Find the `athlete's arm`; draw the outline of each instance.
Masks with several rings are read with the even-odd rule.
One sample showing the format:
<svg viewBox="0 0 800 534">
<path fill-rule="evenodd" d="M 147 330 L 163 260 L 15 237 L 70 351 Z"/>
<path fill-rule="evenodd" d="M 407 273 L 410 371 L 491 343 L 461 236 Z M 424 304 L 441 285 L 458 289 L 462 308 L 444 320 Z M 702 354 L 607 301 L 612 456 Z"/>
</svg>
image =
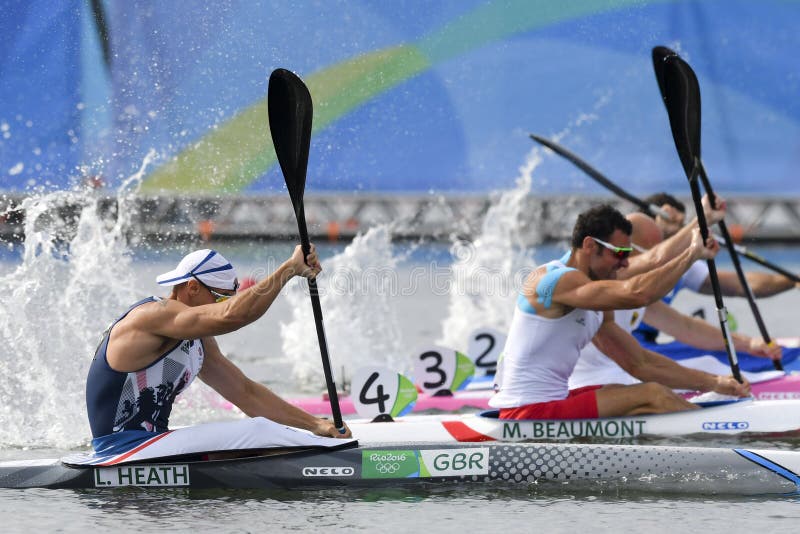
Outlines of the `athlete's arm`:
<svg viewBox="0 0 800 534">
<path fill-rule="evenodd" d="M 618 273 L 618 279 L 629 278 L 644 273 L 661 266 L 679 254 L 689 246 L 691 242 L 693 231 L 697 228 L 696 224 L 691 223 L 682 227 L 676 234 L 656 245 L 644 253 L 629 258 L 629 266 Z"/>
<path fill-rule="evenodd" d="M 193 339 L 229 333 L 255 321 L 265 313 L 287 282 L 296 275 L 312 278 L 321 270 L 315 251 L 309 254 L 304 263 L 301 249 L 298 245 L 291 257 L 272 273 L 247 290 L 242 292 L 223 302 L 194 306 L 188 306 L 173 299 L 169 299 L 144 306 L 130 317 L 136 321 L 138 328 L 145 332 L 171 339 Z"/>
<path fill-rule="evenodd" d="M 648 306 L 645 311 L 644 320 L 653 327 L 666 333 L 681 342 L 705 350 L 725 350 L 725 345 L 721 330 L 704 320 L 699 318 L 686 315 L 676 310 L 662 301 L 656 301 Z M 756 355 L 774 359 L 780 359 L 782 355 L 782 349 L 778 344 L 768 345 L 761 340 L 737 333 L 731 333 L 735 349 Z"/>
<path fill-rule="evenodd" d="M 693 232 L 700 227 L 696 218 L 695 220 L 684 226 L 669 238 L 656 245 L 645 253 L 630 258 L 628 267 L 618 272 L 618 279 L 628 278 L 657 268 L 676 256 L 691 244 Z M 704 211 L 708 225 L 712 225 L 724 218 L 726 207 L 724 202 L 720 202 L 720 209 L 712 209 L 708 203 L 707 197 L 703 196 Z"/>
<path fill-rule="evenodd" d="M 315 417 L 301 409 L 285 401 L 265 386 L 246 377 L 242 371 L 229 360 L 223 356 L 213 338 L 203 338 L 205 353 L 203 365 L 199 376 L 202 380 L 250 417 L 262 416 L 281 424 L 307 430 L 321 436 L 348 438 L 352 435 L 348 428 L 344 434 L 340 434 L 331 421 Z"/>
<path fill-rule="evenodd" d="M 578 271 L 572 271 L 563 275 L 553 294 L 553 301 L 569 307 L 601 311 L 619 309 L 631 309 L 647 305 L 662 297 L 674 287 L 680 277 L 697 259 L 713 257 L 720 247 L 713 239 L 708 239 L 707 246 L 703 246 L 699 232 L 695 232 L 692 244 L 676 257 L 658 268 L 623 281 L 611 280 L 587 281 L 588 277 Z"/>
<path fill-rule="evenodd" d="M 757 272 L 746 272 L 745 277 L 755 297 L 769 297 L 795 287 L 795 283 L 791 280 L 779 274 L 775 274 L 755 271 Z M 733 271 L 717 271 L 718 277 L 722 294 L 726 296 L 739 297 L 746 297 L 746 293 L 740 282 L 737 274 Z M 707 277 L 699 288 L 699 292 L 705 294 L 713 294 L 713 289 L 710 278 L 711 277 Z"/>
<path fill-rule="evenodd" d="M 718 393 L 741 396 L 748 396 L 750 392 L 749 383 L 740 384 L 731 377 L 720 376 L 685 367 L 664 356 L 643 348 L 635 338 L 621 328 L 614 322 L 612 313 L 612 320 L 605 317 L 600 328 L 592 341 L 602 352 L 612 359 L 631 375 L 644 382 L 657 382 L 672 388 L 687 389 L 701 391 L 714 391 Z"/>
</svg>

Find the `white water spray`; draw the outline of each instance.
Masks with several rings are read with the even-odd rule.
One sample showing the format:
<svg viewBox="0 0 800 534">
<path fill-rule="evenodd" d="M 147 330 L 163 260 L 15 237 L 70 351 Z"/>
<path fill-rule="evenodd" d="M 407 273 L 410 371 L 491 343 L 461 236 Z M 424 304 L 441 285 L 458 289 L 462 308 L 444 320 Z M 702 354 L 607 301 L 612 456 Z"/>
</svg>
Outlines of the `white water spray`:
<svg viewBox="0 0 800 534">
<path fill-rule="evenodd" d="M 445 333 L 439 343 L 465 351 L 469 333 L 478 326 L 489 326 L 503 330 L 508 326 L 513 309 L 513 299 L 526 274 L 535 267 L 529 243 L 539 241 L 538 235 L 529 235 L 536 229 L 523 229 L 520 225 L 520 214 L 529 207 L 526 201 L 531 189 L 531 175 L 541 161 L 540 149 L 533 147 L 520 171 L 517 187 L 500 195 L 488 210 L 477 238 L 471 242 L 456 242 L 451 249 L 456 261 L 447 269 L 432 263 L 427 270 L 418 266 L 403 275 L 398 267 L 403 258 L 397 255 L 391 244 L 391 226 L 379 226 L 356 238 L 341 254 L 323 261 L 324 272 L 318 281 L 332 367 L 335 375 L 344 367 L 350 374 L 363 365 L 382 365 L 409 375 L 415 344 L 410 343 L 411 334 L 402 329 L 425 329 L 425 324 L 414 324 L 415 317 L 421 322 L 431 319 L 431 311 L 421 308 L 417 316 L 399 318 L 393 296 L 406 292 L 423 307 L 444 290 L 448 291 L 449 305 L 443 324 Z M 284 290 L 292 311 L 292 320 L 281 325 L 283 351 L 292 370 L 293 386 L 306 391 L 321 391 L 324 387 L 317 336 L 305 281 L 299 281 Z M 420 286 L 428 286 L 423 296 Z"/>
<path fill-rule="evenodd" d="M 540 241 L 536 228 L 523 229 L 521 225 L 521 214 L 530 207 L 526 200 L 531 191 L 532 174 L 541 161 L 541 150 L 533 146 L 522 166 L 514 189 L 503 192 L 489 208 L 477 237 L 472 242 L 458 241 L 451 248 L 455 260 L 452 266 L 453 280 L 447 317 L 442 322 L 442 335 L 438 343 L 461 350 L 466 350 L 470 332 L 479 327 L 491 327 L 504 332 L 509 326 L 514 306 L 514 299 L 526 276 L 535 266 L 533 251 L 529 245 Z"/>
<path fill-rule="evenodd" d="M 117 218 L 111 223 L 101 214 L 100 201 L 94 190 L 64 191 L 28 196 L 19 207 L 25 214 L 23 255 L 21 264 L 12 272 L 0 278 L 0 293 L 4 295 L 0 313 L 0 339 L 6 351 L 0 362 L 0 447 L 45 447 L 68 448 L 87 443 L 90 436 L 85 410 L 84 394 L 86 373 L 101 335 L 108 323 L 136 299 L 126 237 L 131 213 L 130 203 L 145 170 L 154 155 L 149 153 L 138 172 L 125 181 L 116 193 Z"/>
<path fill-rule="evenodd" d="M 399 286 L 398 265 L 402 258 L 394 255 L 389 226 L 383 225 L 369 229 L 365 234 L 356 237 L 343 252 L 323 262 L 324 270 L 318 281 L 326 334 L 332 367 L 335 375 L 344 367 L 350 374 L 363 365 L 383 364 L 402 372 L 410 356 L 404 352 L 398 318 L 391 301 Z M 317 334 L 305 280 L 297 280 L 284 290 L 292 311 L 292 321 L 281 324 L 283 351 L 291 364 L 294 386 L 307 391 L 323 391 L 324 385 Z M 338 384 L 341 377 L 335 376 Z"/>
</svg>

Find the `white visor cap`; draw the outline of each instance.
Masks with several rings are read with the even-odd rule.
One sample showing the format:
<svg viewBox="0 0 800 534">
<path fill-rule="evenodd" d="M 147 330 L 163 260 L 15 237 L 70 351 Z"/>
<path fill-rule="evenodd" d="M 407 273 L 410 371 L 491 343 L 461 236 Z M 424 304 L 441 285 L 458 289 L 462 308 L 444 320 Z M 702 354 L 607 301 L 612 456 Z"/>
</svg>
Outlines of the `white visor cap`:
<svg viewBox="0 0 800 534">
<path fill-rule="evenodd" d="M 226 290 L 237 290 L 238 284 L 236 273 L 232 265 L 219 253 L 210 249 L 201 249 L 188 254 L 183 258 L 175 269 L 157 276 L 156 280 L 159 285 L 166 286 L 172 286 L 183 283 L 195 277 L 208 286 L 214 288 Z"/>
</svg>

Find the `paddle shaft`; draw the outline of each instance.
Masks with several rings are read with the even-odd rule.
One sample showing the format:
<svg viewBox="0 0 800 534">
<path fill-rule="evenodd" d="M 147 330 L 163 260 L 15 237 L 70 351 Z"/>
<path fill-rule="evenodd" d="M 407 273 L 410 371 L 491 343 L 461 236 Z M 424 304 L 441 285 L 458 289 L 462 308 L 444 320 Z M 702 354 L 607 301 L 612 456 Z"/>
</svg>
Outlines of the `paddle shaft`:
<svg viewBox="0 0 800 534">
<path fill-rule="evenodd" d="M 677 55 L 672 55 L 654 63 L 664 103 L 666 107 L 673 138 L 678 155 L 689 183 L 702 239 L 706 242 L 710 234 L 702 205 L 699 181 L 699 175 L 701 171 L 700 155 L 701 139 L 701 106 L 699 84 L 691 67 Z M 725 348 L 733 376 L 738 382 L 743 383 L 734 344 L 732 342 L 727 320 L 728 313 L 724 306 L 715 263 L 711 258 L 707 263 Z"/>
<path fill-rule="evenodd" d="M 532 139 L 560 155 L 572 163 L 601 185 L 605 187 L 618 196 L 632 203 L 648 213 L 651 216 L 659 215 L 666 219 L 670 219 L 669 214 L 659 207 L 653 204 L 649 204 L 628 192 L 609 179 L 575 154 L 565 148 L 550 140 L 541 136 L 534 134 L 529 134 Z"/>
<path fill-rule="evenodd" d="M 750 287 L 740 262 L 738 253 L 735 249 L 734 244 L 731 238 L 724 220 L 718 222 L 718 226 L 724 240 L 736 272 L 740 283 L 744 291 L 752 312 L 755 319 L 764 342 L 771 345 L 773 342 L 768 332 L 758 307 L 755 301 L 755 297 Z M 699 174 L 702 181 L 712 207 L 716 207 L 716 197 L 701 160 L 698 160 Z M 783 371 L 783 366 L 780 360 L 773 360 L 773 364 L 776 370 Z"/>
<path fill-rule="evenodd" d="M 726 351 L 733 376 L 738 382 L 743 383 L 737 357 L 736 351 L 731 340 L 731 335 L 728 323 L 728 313 L 723 301 L 718 276 L 714 259 L 707 259 L 707 263 L 720 325 L 722 332 Z M 701 235 L 704 241 L 708 240 L 709 232 L 702 204 L 700 190 L 698 182 L 699 160 L 695 159 L 695 167 L 689 179 L 690 187 L 694 203 Z"/>
<path fill-rule="evenodd" d="M 310 243 L 304 211 L 303 197 L 305 186 L 313 117 L 313 104 L 310 93 L 304 82 L 295 74 L 285 69 L 275 69 L 270 76 L 268 91 L 268 112 L 270 132 L 275 150 L 295 212 L 304 260 L 310 252 Z M 341 434 L 346 431 L 342 420 L 336 388 L 332 374 L 317 285 L 315 279 L 307 279 L 324 372 L 334 424 Z"/>
<path fill-rule="evenodd" d="M 681 58 L 667 47 L 655 47 L 653 51 L 654 68 L 663 100 L 666 106 L 675 145 L 680 159 L 689 180 L 700 226 L 704 240 L 708 238 L 708 229 L 701 203 L 698 178 L 702 180 L 712 206 L 716 206 L 716 198 L 702 163 L 701 156 L 701 102 L 699 82 L 692 68 Z M 714 263 L 709 261 L 709 273 L 715 298 L 724 340 L 734 376 L 738 381 L 742 382 L 735 350 L 728 331 L 727 312 L 724 307 L 719 281 Z M 720 221 L 719 225 L 731 257 L 739 279 L 765 342 L 772 344 L 741 265 L 733 243 L 724 221 Z M 776 369 L 782 370 L 781 361 L 772 361 Z"/>
<path fill-rule="evenodd" d="M 338 394 L 332 372 L 328 350 L 321 305 L 317 283 L 315 279 L 307 279 L 309 291 L 315 323 L 325 379 L 330 402 L 333 420 L 337 429 L 344 430 L 344 426 L 338 399 Z M 304 214 L 304 205 L 301 198 L 295 210 L 302 250 L 305 258 L 310 252 L 310 240 L 308 234 L 306 220 Z"/>
<path fill-rule="evenodd" d="M 800 276 L 790 272 L 774 264 L 752 252 L 740 245 L 734 244 L 734 248 L 738 254 L 782 275 L 783 276 L 796 283 L 800 283 Z M 721 243 L 719 244 L 725 244 L 721 237 L 716 239 Z"/>
</svg>

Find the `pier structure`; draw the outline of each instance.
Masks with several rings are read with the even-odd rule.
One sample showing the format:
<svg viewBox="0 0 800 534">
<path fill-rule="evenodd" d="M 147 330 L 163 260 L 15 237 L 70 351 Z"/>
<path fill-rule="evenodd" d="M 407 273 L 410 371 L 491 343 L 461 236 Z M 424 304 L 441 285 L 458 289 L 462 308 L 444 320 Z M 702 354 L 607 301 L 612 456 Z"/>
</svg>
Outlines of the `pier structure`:
<svg viewBox="0 0 800 534">
<path fill-rule="evenodd" d="M 387 223 L 396 239 L 414 239 L 423 238 L 449 240 L 455 236 L 468 239 L 479 234 L 487 212 L 497 200 L 498 195 L 460 194 L 435 194 L 423 195 L 401 194 L 310 194 L 305 197 L 305 212 L 311 237 L 316 240 L 346 241 L 373 226 Z M 286 195 L 249 196 L 139 196 L 128 199 L 129 233 L 144 241 L 167 241 L 191 239 L 238 240 L 294 239 L 297 227 L 291 203 Z M 800 198 L 764 197 L 728 197 L 727 223 L 733 238 L 748 243 L 800 243 Z M 519 219 L 521 234 L 531 243 L 568 240 L 577 213 L 592 205 L 603 202 L 613 204 L 625 213 L 636 209 L 632 204 L 612 197 L 558 196 L 529 196 L 524 199 Z M 23 238 L 25 212 L 19 208 L 24 196 L 7 194 L 0 197 L 0 241 L 19 241 Z M 87 202 L 83 196 L 74 195 L 53 206 L 47 216 L 62 218 L 67 228 Z M 111 221 L 116 217 L 118 201 L 115 197 L 99 197 L 98 202 L 99 212 Z M 691 198 L 682 199 L 692 214 Z"/>
</svg>

